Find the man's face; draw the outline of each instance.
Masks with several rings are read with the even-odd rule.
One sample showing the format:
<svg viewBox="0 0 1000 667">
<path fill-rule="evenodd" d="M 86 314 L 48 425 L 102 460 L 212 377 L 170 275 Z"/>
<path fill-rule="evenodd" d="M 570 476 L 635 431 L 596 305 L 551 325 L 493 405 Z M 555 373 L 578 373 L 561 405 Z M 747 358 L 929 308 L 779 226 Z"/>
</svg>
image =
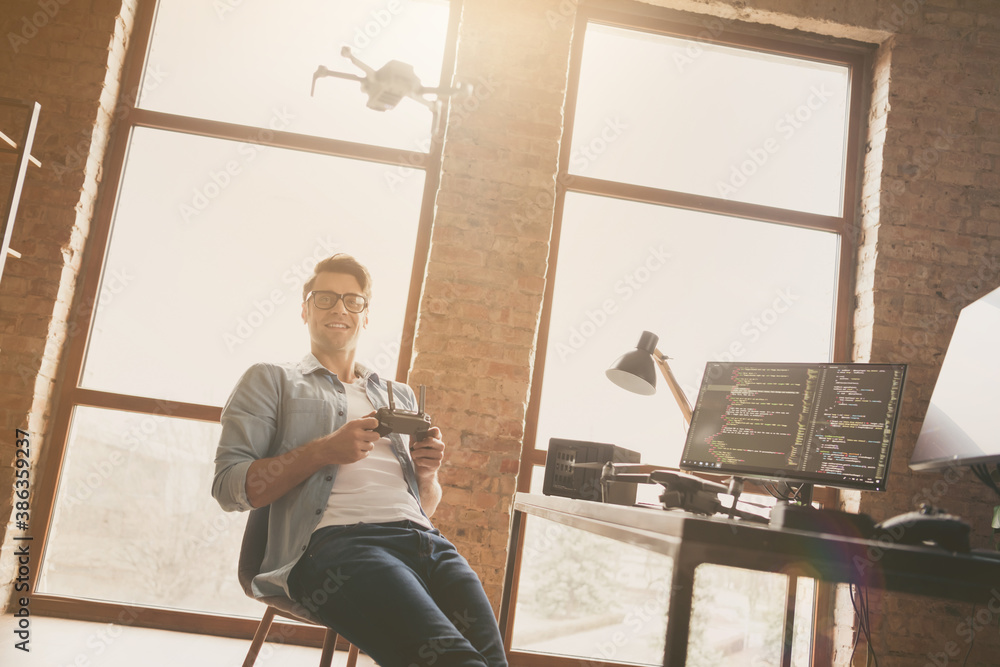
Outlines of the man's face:
<svg viewBox="0 0 1000 667">
<path fill-rule="evenodd" d="M 312 297 L 302 306 L 302 317 L 309 330 L 313 354 L 327 354 L 355 350 L 362 330 L 366 327 L 368 320 L 368 313 L 367 309 L 360 313 L 348 312 L 341 298 L 331 309 L 323 310 L 316 307 Z M 348 274 L 325 272 L 318 274 L 311 291 L 329 291 L 341 294 L 364 294 L 356 278 Z"/>
</svg>

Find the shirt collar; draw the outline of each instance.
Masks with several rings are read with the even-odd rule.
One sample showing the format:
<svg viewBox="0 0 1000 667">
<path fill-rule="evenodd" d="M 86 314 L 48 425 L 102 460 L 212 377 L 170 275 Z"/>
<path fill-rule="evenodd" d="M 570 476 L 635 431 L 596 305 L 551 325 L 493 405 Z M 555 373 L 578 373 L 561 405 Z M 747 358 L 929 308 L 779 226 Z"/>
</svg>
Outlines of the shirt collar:
<svg viewBox="0 0 1000 667">
<path fill-rule="evenodd" d="M 321 371 L 329 372 L 319 361 L 312 352 L 306 354 L 298 364 L 299 371 L 305 375 Z M 377 372 L 358 362 L 355 362 L 355 372 L 367 381 L 374 380 L 377 384 L 380 380 Z"/>
</svg>

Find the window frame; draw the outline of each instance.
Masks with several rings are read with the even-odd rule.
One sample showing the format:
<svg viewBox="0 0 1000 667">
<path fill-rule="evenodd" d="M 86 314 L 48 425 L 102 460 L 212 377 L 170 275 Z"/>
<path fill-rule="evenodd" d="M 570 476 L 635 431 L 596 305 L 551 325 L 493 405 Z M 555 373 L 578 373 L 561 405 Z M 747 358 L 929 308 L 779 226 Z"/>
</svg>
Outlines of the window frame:
<svg viewBox="0 0 1000 667">
<path fill-rule="evenodd" d="M 60 361 L 60 377 L 53 401 L 50 435 L 41 456 L 39 484 L 32 516 L 39 527 L 35 541 L 37 559 L 30 575 L 33 610 L 36 614 L 213 635 L 252 638 L 260 620 L 240 617 L 79 598 L 68 595 L 35 593 L 52 524 L 60 476 L 64 465 L 72 418 L 76 406 L 91 407 L 219 423 L 223 406 L 183 402 L 83 388 L 81 384 L 89 339 L 97 308 L 101 280 L 110 247 L 114 213 L 119 195 L 133 129 L 141 127 L 358 160 L 426 171 L 395 380 L 405 382 L 412 360 L 417 313 L 429 254 L 436 192 L 439 188 L 443 141 L 442 127 L 433 129 L 427 153 L 383 147 L 284 131 L 261 132 L 258 127 L 149 110 L 136 106 L 154 29 L 159 0 L 135 0 L 135 20 L 122 72 L 114 124 L 103 163 L 104 172 L 76 292 L 68 317 L 67 344 Z M 455 68 L 458 30 L 463 0 L 449 0 L 449 17 L 441 71 L 442 81 L 450 77 Z M 324 639 L 323 629 L 276 621 L 271 632 L 279 631 L 286 642 L 321 647 Z M 449 102 L 445 97 L 439 112 L 446 118 Z"/>
<path fill-rule="evenodd" d="M 534 361 L 516 491 L 529 492 L 534 470 L 545 466 L 547 450 L 539 449 L 536 442 L 566 193 L 574 192 L 836 233 L 839 251 L 836 283 L 832 362 L 850 361 L 851 353 L 857 243 L 861 208 L 862 148 L 867 125 L 864 113 L 868 107 L 873 46 L 862 43 L 799 32 L 768 25 L 755 26 L 732 19 L 720 19 L 629 2 L 612 3 L 599 0 L 579 6 L 575 19 L 566 95 L 562 143 L 557 174 L 549 258 Z M 775 54 L 847 66 L 849 70 L 849 101 L 840 216 L 817 214 L 595 178 L 570 173 L 570 147 L 573 133 L 586 30 L 589 23 Z M 832 659 L 832 640 L 815 631 L 817 627 L 833 624 L 833 585 L 818 581 L 814 594 L 812 656 L 819 664 Z M 523 541 L 509 547 L 517 551 L 515 572 L 507 573 L 512 599 L 516 600 Z M 817 488 L 813 500 L 821 505 L 836 507 L 840 498 L 836 489 Z M 786 602 L 786 619 L 794 613 L 796 578 L 791 577 Z M 535 664 L 534 654 L 518 651 L 511 654 L 512 664 Z M 743 492 L 765 494 L 764 488 L 748 480 Z M 676 467 L 645 463 L 642 472 Z M 724 476 L 696 473 L 709 480 L 725 482 Z M 514 615 L 512 608 L 506 633 L 512 632 Z M 557 665 L 573 658 L 554 658 Z"/>
</svg>

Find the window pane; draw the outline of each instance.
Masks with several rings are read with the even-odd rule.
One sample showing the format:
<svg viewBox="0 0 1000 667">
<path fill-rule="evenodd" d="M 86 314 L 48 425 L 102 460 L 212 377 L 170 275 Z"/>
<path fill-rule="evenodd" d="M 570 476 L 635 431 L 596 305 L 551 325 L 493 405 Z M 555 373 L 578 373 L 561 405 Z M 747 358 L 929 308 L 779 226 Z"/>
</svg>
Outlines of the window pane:
<svg viewBox="0 0 1000 667">
<path fill-rule="evenodd" d="M 314 96 L 310 96 L 311 77 L 321 64 L 335 71 L 359 75 L 363 73 L 340 54 L 342 45 L 351 46 L 355 56 L 376 70 L 394 59 L 412 65 L 423 86 L 438 86 L 448 26 L 448 3 L 442 0 L 354 0 L 292 0 L 284 2 L 206 2 L 202 0 L 160 0 L 139 104 L 146 109 L 384 146 L 425 151 L 428 147 L 432 113 L 414 100 L 404 98 L 394 110 L 379 112 L 366 108 L 367 98 L 356 81 L 324 77 L 317 82 Z"/>
<path fill-rule="evenodd" d="M 793 635 L 792 662 L 792 667 L 807 667 L 812 664 L 813 634 L 813 623 L 814 617 L 816 580 L 804 577 L 797 577 Z"/>
<path fill-rule="evenodd" d="M 845 67 L 591 24 L 587 29 L 574 124 L 570 170 L 573 174 L 822 214 L 841 215 L 848 104 L 848 71 Z"/>
<path fill-rule="evenodd" d="M 659 349 L 673 359 L 669 363 L 690 401 L 694 402 L 706 362 L 711 360 L 774 361 L 829 361 L 831 352 L 838 246 L 835 234 L 572 193 L 566 199 L 545 364 L 536 447 L 547 448 L 549 437 L 574 438 L 615 444 L 641 452 L 643 462 L 677 466 L 687 427 L 662 377 L 655 396 L 634 395 L 612 384 L 603 374 L 613 361 L 636 345 L 644 329 L 660 336 Z"/>
<path fill-rule="evenodd" d="M 44 593 L 216 613 L 260 615 L 262 607 L 245 596 L 237 579 L 237 566 L 246 514 L 223 512 L 211 495 L 215 451 L 220 431 L 219 425 L 154 415 L 79 407 L 75 409 L 39 586 Z"/>
<path fill-rule="evenodd" d="M 709 667 L 717 665 L 729 665 L 780 666 L 781 662 L 786 589 L 788 578 L 782 574 L 758 572 L 704 563 L 696 568 L 688 645 L 687 666 L 692 667 Z"/>
<path fill-rule="evenodd" d="M 400 179 L 396 167 L 147 129 L 136 129 L 130 149 L 82 380 L 87 388 L 222 406 L 240 374 L 257 361 L 298 361 L 309 349 L 309 337 L 300 316 L 302 284 L 317 261 L 341 250 L 351 253 L 369 266 L 375 280 L 369 327 L 358 358 L 389 377 L 394 377 L 412 266 L 424 173 L 413 169 Z"/>
<path fill-rule="evenodd" d="M 533 516 L 527 520 L 511 648 L 519 650 L 573 656 L 592 660 L 660 665 L 663 660 L 667 614 L 673 562 L 670 557 Z"/>
</svg>

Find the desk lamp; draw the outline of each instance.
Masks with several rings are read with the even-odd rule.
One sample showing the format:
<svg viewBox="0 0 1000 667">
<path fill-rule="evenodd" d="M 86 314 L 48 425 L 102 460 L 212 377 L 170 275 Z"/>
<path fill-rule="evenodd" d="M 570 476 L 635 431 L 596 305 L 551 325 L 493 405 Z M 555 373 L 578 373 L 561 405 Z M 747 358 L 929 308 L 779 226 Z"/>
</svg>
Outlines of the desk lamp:
<svg viewBox="0 0 1000 667">
<path fill-rule="evenodd" d="M 672 372 L 667 362 L 669 358 L 657 349 L 658 336 L 648 331 L 643 331 L 636 348 L 619 357 L 606 372 L 607 377 L 618 386 L 637 394 L 648 395 L 655 393 L 656 377 L 655 365 L 659 370 L 671 391 L 689 428 L 693 412 L 692 407 Z M 666 490 L 661 499 L 665 504 L 710 515 L 716 512 L 727 511 L 731 518 L 738 516 L 756 521 L 760 518 L 737 510 L 736 505 L 742 492 L 743 481 L 735 477 L 725 486 L 680 473 L 656 471 L 651 479 L 663 485 Z M 727 493 L 733 496 L 733 505 L 727 510 L 722 507 L 718 500 L 718 493 Z M 667 503 L 666 497 L 674 497 L 674 501 Z"/>
<path fill-rule="evenodd" d="M 618 386 L 637 394 L 648 395 L 655 393 L 656 373 L 654 366 L 658 367 L 673 395 L 689 427 L 692 419 L 692 408 L 670 368 L 667 362 L 669 358 L 657 349 L 658 336 L 648 331 L 643 331 L 636 348 L 622 355 L 606 372 L 607 377 Z"/>
</svg>

